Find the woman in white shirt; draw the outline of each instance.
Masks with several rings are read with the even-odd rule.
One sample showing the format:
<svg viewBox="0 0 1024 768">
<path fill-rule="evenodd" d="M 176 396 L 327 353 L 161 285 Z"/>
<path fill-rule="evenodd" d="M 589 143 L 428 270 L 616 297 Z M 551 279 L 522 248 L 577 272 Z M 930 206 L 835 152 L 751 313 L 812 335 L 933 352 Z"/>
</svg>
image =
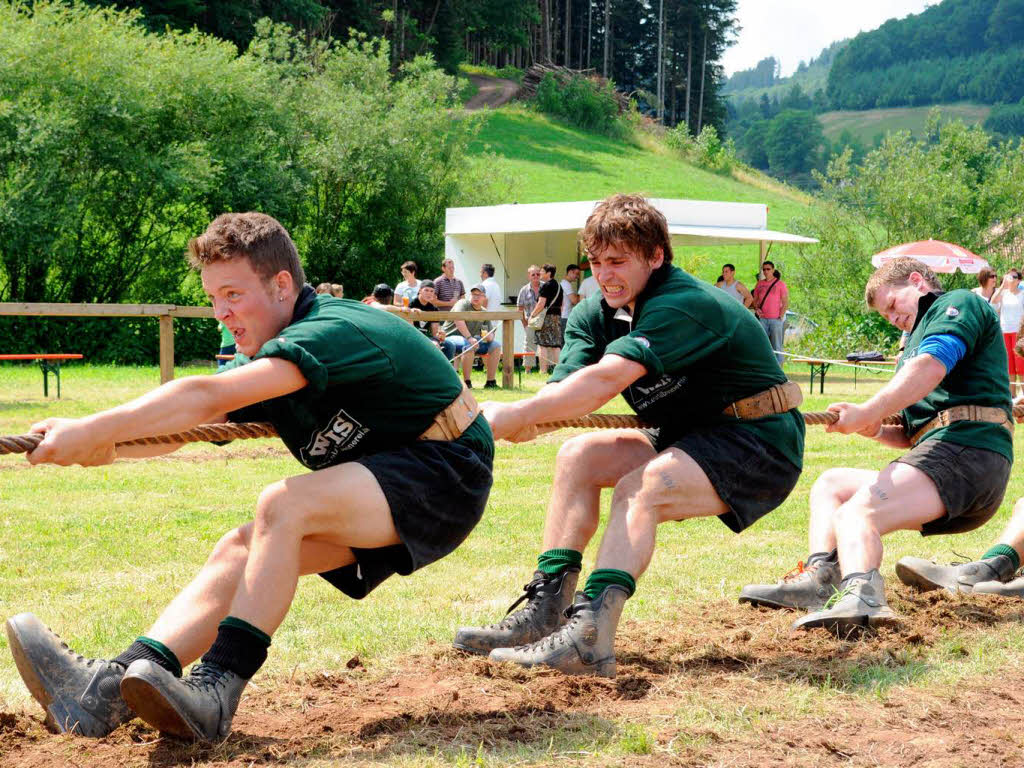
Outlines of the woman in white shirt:
<svg viewBox="0 0 1024 768">
<path fill-rule="evenodd" d="M 1024 358 L 1016 354 L 1015 347 L 1022 319 L 1024 319 L 1024 293 L 1021 289 L 1021 271 L 1012 267 L 1004 277 L 1002 283 L 992 296 L 990 303 L 999 314 L 1002 333 L 1007 353 L 1011 397 L 1015 396 L 1024 372 Z"/>
<path fill-rule="evenodd" d="M 997 275 L 994 270 L 986 266 L 980 270 L 977 277 L 979 286 L 971 291 L 982 298 L 987 302 L 991 303 L 997 287 Z"/>
</svg>

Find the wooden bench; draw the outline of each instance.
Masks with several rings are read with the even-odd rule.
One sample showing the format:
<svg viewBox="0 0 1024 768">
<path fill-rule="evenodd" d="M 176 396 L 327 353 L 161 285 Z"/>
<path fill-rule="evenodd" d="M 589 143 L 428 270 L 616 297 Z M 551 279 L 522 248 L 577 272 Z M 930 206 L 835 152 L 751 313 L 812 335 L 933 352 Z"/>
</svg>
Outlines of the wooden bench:
<svg viewBox="0 0 1024 768">
<path fill-rule="evenodd" d="M 84 359 L 82 354 L 0 354 L 0 361 L 39 361 L 43 376 L 44 397 L 48 397 L 48 376 L 50 372 L 54 373 L 57 385 L 57 398 L 60 399 L 61 395 L 60 364 L 63 361 Z"/>
<path fill-rule="evenodd" d="M 898 364 L 894 361 L 841 361 L 812 358 L 797 357 L 791 358 L 792 362 L 809 364 L 810 374 L 809 392 L 813 394 L 813 389 L 816 376 L 819 381 L 819 394 L 823 394 L 823 389 L 826 373 L 833 364 L 839 363 L 853 367 L 855 390 L 857 382 L 857 371 L 861 367 L 893 368 Z"/>
</svg>

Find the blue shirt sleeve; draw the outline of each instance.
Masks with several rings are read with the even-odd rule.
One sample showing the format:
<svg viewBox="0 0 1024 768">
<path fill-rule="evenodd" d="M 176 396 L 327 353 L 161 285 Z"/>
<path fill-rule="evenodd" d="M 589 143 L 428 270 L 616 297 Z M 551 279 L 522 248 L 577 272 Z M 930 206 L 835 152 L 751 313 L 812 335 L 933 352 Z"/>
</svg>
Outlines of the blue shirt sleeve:
<svg viewBox="0 0 1024 768">
<path fill-rule="evenodd" d="M 918 349 L 918 354 L 929 354 L 943 364 L 948 374 L 963 357 L 966 352 L 966 343 L 957 336 L 950 334 L 936 334 L 925 338 Z"/>
</svg>

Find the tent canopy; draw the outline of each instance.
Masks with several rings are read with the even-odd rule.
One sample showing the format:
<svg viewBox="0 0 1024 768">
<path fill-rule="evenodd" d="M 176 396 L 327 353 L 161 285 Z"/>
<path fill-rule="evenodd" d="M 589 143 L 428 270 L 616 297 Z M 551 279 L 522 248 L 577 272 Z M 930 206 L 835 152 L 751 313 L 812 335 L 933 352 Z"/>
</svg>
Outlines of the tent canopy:
<svg viewBox="0 0 1024 768">
<path fill-rule="evenodd" d="M 686 245 L 709 245 L 742 244 L 754 242 L 815 243 L 815 239 L 789 233 L 766 229 L 768 206 L 759 204 L 651 198 L 651 202 L 666 216 L 670 233 L 676 242 Z M 514 204 L 447 209 L 445 236 L 573 232 L 581 230 L 598 201 L 577 201 L 557 203 Z"/>
</svg>

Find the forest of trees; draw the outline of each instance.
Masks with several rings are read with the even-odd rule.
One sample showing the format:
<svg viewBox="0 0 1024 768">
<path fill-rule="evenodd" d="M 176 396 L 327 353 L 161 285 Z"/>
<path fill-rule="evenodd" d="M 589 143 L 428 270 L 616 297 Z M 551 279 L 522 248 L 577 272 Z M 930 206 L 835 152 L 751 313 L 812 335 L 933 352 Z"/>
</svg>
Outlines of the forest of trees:
<svg viewBox="0 0 1024 768">
<path fill-rule="evenodd" d="M 881 107 L 921 105 L 964 100 L 993 104 L 1018 102 L 1024 95 L 1024 0 L 946 0 L 918 14 L 901 20 L 890 20 L 876 30 L 858 35 L 836 57 L 829 75 L 827 94 L 832 109 L 867 109 Z"/>
<path fill-rule="evenodd" d="M 737 31 L 734 15 L 738 0 L 277 0 L 143 0 L 139 2 L 88 0 L 91 4 L 138 8 L 151 31 L 199 29 L 235 43 L 243 51 L 253 36 L 257 20 L 263 17 L 292 25 L 309 39 L 331 37 L 347 39 L 350 29 L 389 41 L 393 67 L 428 52 L 447 73 L 454 73 L 461 62 L 525 68 L 538 62 L 597 71 L 672 126 L 684 120 L 696 136 L 707 123 L 723 129 L 726 111 L 720 93 L 724 77 L 719 61 Z"/>
</svg>

